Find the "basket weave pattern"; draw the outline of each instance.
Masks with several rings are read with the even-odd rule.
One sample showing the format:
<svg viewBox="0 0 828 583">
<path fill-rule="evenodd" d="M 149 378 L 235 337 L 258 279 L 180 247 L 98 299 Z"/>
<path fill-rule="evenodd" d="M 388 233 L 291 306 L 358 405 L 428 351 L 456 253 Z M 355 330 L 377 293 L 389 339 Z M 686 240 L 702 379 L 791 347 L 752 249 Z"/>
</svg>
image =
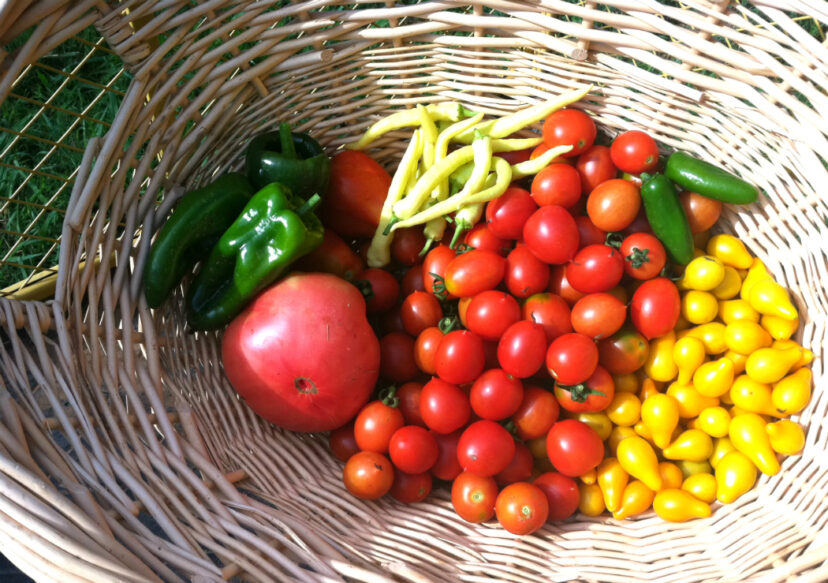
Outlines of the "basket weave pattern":
<svg viewBox="0 0 828 583">
<path fill-rule="evenodd" d="M 826 197 L 828 50 L 792 20 L 801 13 L 828 22 L 828 4 L 816 0 L 736 2 L 625 0 L 571 3 L 558 0 L 395 3 L 366 6 L 326 0 L 267 2 L 68 2 L 58 10 L 67 30 L 93 21 L 135 77 L 107 136 L 88 143 L 64 223 L 56 297 L 48 303 L 0 300 L 0 530 L 4 554 L 37 579 L 69 581 L 285 580 L 540 581 L 708 581 L 828 580 L 828 455 L 825 351 L 828 320 L 828 204 Z M 816 353 L 814 398 L 798 420 L 809 429 L 803 456 L 787 458 L 779 476 L 761 477 L 755 489 L 707 520 L 670 525 L 649 514 L 631 522 L 577 517 L 520 540 L 494 525 L 469 525 L 455 515 L 444 491 L 417 505 L 356 501 L 341 486 L 341 466 L 328 452 L 324 436 L 291 435 L 262 422 L 236 397 L 220 369 L 220 334 L 186 334 L 181 290 L 158 311 L 146 309 L 140 277 L 153 235 L 181 194 L 227 170 L 240 168 L 247 139 L 287 120 L 333 151 L 393 109 L 431 101 L 456 100 L 475 110 L 502 114 L 591 83 L 595 88 L 581 104 L 609 134 L 639 126 L 662 143 L 719 163 L 758 185 L 766 194 L 755 205 L 725 210 L 720 227 L 739 236 L 793 295 L 804 319 L 797 340 Z M 386 135 L 370 153 L 392 169 L 405 147 L 406 133 Z M 42 22 L 25 58 L 35 58 L 49 47 L 62 28 L 51 17 Z"/>
</svg>

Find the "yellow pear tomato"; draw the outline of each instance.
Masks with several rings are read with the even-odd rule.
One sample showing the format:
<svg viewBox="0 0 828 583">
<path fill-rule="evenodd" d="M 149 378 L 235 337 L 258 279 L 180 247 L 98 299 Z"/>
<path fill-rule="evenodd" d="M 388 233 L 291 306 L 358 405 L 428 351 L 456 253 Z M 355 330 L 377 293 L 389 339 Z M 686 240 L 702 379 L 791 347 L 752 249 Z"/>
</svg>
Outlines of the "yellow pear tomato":
<svg viewBox="0 0 828 583">
<path fill-rule="evenodd" d="M 717 317 L 718 311 L 718 302 L 715 296 L 710 292 L 694 290 L 689 290 L 682 295 L 681 302 L 681 314 L 690 324 L 703 324 L 712 321 Z"/>
<path fill-rule="evenodd" d="M 708 291 L 713 289 L 723 281 L 725 274 L 724 265 L 720 260 L 708 255 L 702 255 L 693 259 L 686 265 L 684 273 L 681 278 L 677 283 L 679 289 L 688 290 Z"/>
<path fill-rule="evenodd" d="M 605 507 L 603 497 L 601 490 L 597 483 L 589 484 L 580 483 L 579 488 L 580 497 L 579 504 L 579 508 L 580 512 L 587 516 L 593 517 L 598 516 L 605 511 Z"/>
<path fill-rule="evenodd" d="M 644 438 L 636 436 L 625 439 L 618 444 L 617 453 L 618 462 L 629 475 L 644 482 L 650 489 L 657 491 L 661 489 L 662 482 L 658 467 L 658 459 L 652 446 Z"/>
<path fill-rule="evenodd" d="M 771 397 L 773 406 L 778 412 L 790 415 L 801 412 L 809 403 L 811 396 L 811 388 L 812 374 L 810 369 L 805 368 L 801 368 L 777 382 L 773 386 Z"/>
<path fill-rule="evenodd" d="M 622 496 L 620 508 L 615 512 L 613 512 L 613 518 L 620 520 L 645 512 L 651 505 L 656 493 L 639 480 L 632 480 L 625 486 Z"/>
<path fill-rule="evenodd" d="M 739 375 L 734 381 L 729 393 L 733 404 L 740 410 L 752 413 L 782 417 L 785 415 L 776 410 L 772 402 L 772 393 L 770 385 L 758 382 L 747 375 Z"/>
<path fill-rule="evenodd" d="M 799 455 L 804 447 L 805 443 L 805 432 L 801 425 L 791 420 L 781 420 L 773 423 L 769 423 L 766 427 L 772 449 L 778 453 L 785 455 Z"/>
<path fill-rule="evenodd" d="M 697 338 L 687 336 L 676 341 L 673 347 L 673 360 L 678 370 L 678 377 L 677 381 L 681 384 L 687 384 L 691 382 L 693 374 L 698 367 L 705 361 L 706 355 L 704 344 Z"/>
<path fill-rule="evenodd" d="M 748 269 L 753 263 L 753 257 L 747 250 L 743 242 L 734 236 L 727 234 L 716 234 L 707 243 L 706 250 L 708 254 L 720 260 L 723 264 L 739 269 Z"/>
<path fill-rule="evenodd" d="M 736 321 L 740 321 L 744 320 L 756 322 L 760 322 L 760 314 L 751 306 L 749 302 L 743 299 L 733 299 L 719 302 L 718 316 L 726 325 Z"/>
<path fill-rule="evenodd" d="M 725 342 L 725 324 L 715 321 L 684 330 L 678 333 L 678 338 L 691 337 L 697 338 L 704 343 L 706 354 L 719 354 L 724 352 L 727 348 Z"/>
<path fill-rule="evenodd" d="M 612 430 L 613 425 L 608 416 L 602 411 L 597 412 L 583 412 L 572 414 L 569 418 L 575 419 L 589 426 L 596 431 L 602 440 L 606 440 L 609 436 Z"/>
<path fill-rule="evenodd" d="M 664 461 L 659 463 L 659 470 L 662 480 L 662 488 L 679 488 L 683 482 L 684 478 L 681 468 L 673 462 Z"/>
<path fill-rule="evenodd" d="M 693 385 L 684 385 L 674 382 L 667 388 L 666 395 L 670 396 L 677 402 L 679 409 L 679 416 L 682 418 L 692 418 L 697 417 L 700 412 L 708 407 L 718 406 L 720 402 L 718 398 L 704 396 L 695 389 Z"/>
<path fill-rule="evenodd" d="M 707 460 L 713 452 L 713 445 L 711 437 L 699 429 L 687 429 L 680 434 L 676 439 L 663 449 L 662 453 L 665 458 L 673 460 L 681 460 L 701 462 Z"/>
<path fill-rule="evenodd" d="M 771 279 L 761 279 L 753 285 L 747 298 L 753 308 L 757 310 L 760 314 L 765 314 L 779 317 L 784 319 L 793 320 L 798 318 L 798 313 L 790 298 L 787 290 L 782 286 Z"/>
<path fill-rule="evenodd" d="M 628 373 L 624 374 L 620 374 L 612 375 L 615 386 L 616 393 L 621 392 L 626 392 L 637 393 L 639 389 L 639 383 L 638 378 L 635 373 Z"/>
<path fill-rule="evenodd" d="M 769 280 L 773 279 L 762 261 L 758 258 L 754 258 L 753 262 L 742 282 L 742 287 L 740 291 L 740 295 L 741 299 L 749 301 L 751 292 L 753 287 L 758 281 Z"/>
<path fill-rule="evenodd" d="M 780 381 L 802 357 L 802 350 L 799 346 L 789 348 L 760 348 L 749 355 L 745 363 L 745 373 L 755 380 L 762 383 L 774 383 Z"/>
<path fill-rule="evenodd" d="M 714 443 L 713 452 L 708 461 L 714 470 L 717 466 L 719 461 L 726 455 L 732 451 L 737 451 L 728 437 L 714 438 Z"/>
<path fill-rule="evenodd" d="M 696 498 L 688 492 L 681 489 L 675 488 L 673 489 L 665 489 L 656 493 L 653 502 L 653 508 L 656 514 L 664 520 L 671 522 L 683 522 L 698 518 L 705 518 L 711 516 L 711 510 L 708 504 Z"/>
<path fill-rule="evenodd" d="M 711 291 L 712 295 L 718 300 L 729 300 L 736 297 L 739 293 L 742 284 L 742 280 L 737 270 L 730 266 L 725 265 L 725 276 L 722 282 Z"/>
<path fill-rule="evenodd" d="M 729 350 L 724 353 L 724 357 L 732 361 L 734 365 L 734 374 L 737 375 L 743 373 L 745 369 L 745 365 L 748 357 L 748 355 L 739 353 L 731 350 Z"/>
<path fill-rule="evenodd" d="M 602 492 L 606 509 L 613 513 L 620 509 L 624 490 L 629 480 L 629 475 L 616 458 L 609 457 L 603 460 L 597 469 L 597 482 Z"/>
<path fill-rule="evenodd" d="M 640 420 L 641 402 L 636 394 L 628 392 L 616 393 L 604 412 L 613 423 L 618 426 L 632 427 Z"/>
<path fill-rule="evenodd" d="M 790 348 L 796 348 L 802 352 L 801 358 L 791 366 L 790 372 L 797 370 L 800 368 L 809 364 L 814 360 L 815 354 L 810 350 L 801 346 L 796 342 L 790 339 L 784 339 L 780 340 L 775 340 L 771 346 L 772 348 L 784 350 Z"/>
<path fill-rule="evenodd" d="M 766 430 L 767 424 L 763 418 L 753 412 L 735 416 L 731 421 L 729 429 L 729 437 L 735 448 L 747 456 L 759 470 L 768 475 L 774 475 L 779 472 L 780 466 L 775 453 L 770 444 L 770 440 Z"/>
<path fill-rule="evenodd" d="M 673 358 L 673 350 L 676 340 L 676 335 L 674 331 L 671 331 L 660 337 L 653 339 L 650 344 L 648 357 L 643 368 L 647 376 L 655 381 L 664 382 L 670 381 L 678 374 L 678 370 Z"/>
<path fill-rule="evenodd" d="M 724 455 L 719 461 L 715 469 L 715 478 L 717 487 L 716 494 L 717 500 L 725 505 L 733 502 L 753 487 L 757 478 L 757 469 L 753 462 L 744 454 L 734 450 Z"/>
<path fill-rule="evenodd" d="M 633 427 L 617 426 L 613 428 L 613 429 L 607 441 L 607 444 L 612 455 L 616 455 L 618 443 L 622 440 L 626 438 L 639 435 L 638 434 Z"/>
<path fill-rule="evenodd" d="M 704 432 L 712 437 L 718 438 L 727 436 L 731 417 L 729 412 L 724 408 L 720 406 L 706 408 L 700 412 L 698 417 L 694 420 L 694 427 Z"/>
<path fill-rule="evenodd" d="M 594 468 L 589 470 L 585 473 L 579 476 L 579 480 L 584 484 L 590 485 L 597 484 L 597 470 Z"/>
<path fill-rule="evenodd" d="M 799 318 L 791 319 L 782 318 L 778 316 L 770 315 L 765 314 L 761 316 L 760 324 L 771 336 L 775 340 L 785 340 L 790 339 L 794 332 L 798 329 L 800 322 Z"/>
<path fill-rule="evenodd" d="M 693 376 L 693 386 L 702 396 L 709 397 L 718 397 L 728 391 L 733 383 L 734 375 L 734 364 L 730 359 L 722 357 L 722 358 L 709 362 L 703 364 L 696 369 Z"/>
<path fill-rule="evenodd" d="M 641 421 L 649 432 L 656 446 L 664 448 L 671 442 L 672 435 L 678 424 L 680 414 L 679 405 L 674 398 L 666 394 L 660 393 L 650 396 L 642 402 L 640 411 Z"/>
<path fill-rule="evenodd" d="M 707 460 L 703 461 L 677 460 L 676 463 L 680 469 L 684 478 L 701 473 L 712 473 L 713 471 L 711 464 Z"/>
<path fill-rule="evenodd" d="M 699 473 L 690 476 L 684 480 L 680 488 L 688 492 L 698 499 L 707 503 L 711 503 L 716 500 L 717 492 L 717 482 L 713 474 L 707 473 Z"/>
<path fill-rule="evenodd" d="M 738 353 L 747 355 L 761 348 L 769 347 L 772 343 L 772 339 L 769 333 L 761 326 L 757 323 L 746 320 L 732 322 L 726 326 L 725 333 L 725 343 L 728 349 Z"/>
</svg>

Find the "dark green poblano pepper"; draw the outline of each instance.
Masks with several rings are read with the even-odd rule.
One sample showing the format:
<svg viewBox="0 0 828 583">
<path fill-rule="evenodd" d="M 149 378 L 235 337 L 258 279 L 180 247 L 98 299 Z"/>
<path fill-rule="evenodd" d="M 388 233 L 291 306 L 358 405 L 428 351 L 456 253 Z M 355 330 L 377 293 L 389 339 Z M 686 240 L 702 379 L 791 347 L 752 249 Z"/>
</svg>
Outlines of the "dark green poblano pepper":
<svg viewBox="0 0 828 583">
<path fill-rule="evenodd" d="M 294 261 L 319 246 L 323 240 L 324 228 L 312 209 L 319 203 L 320 197 L 316 194 L 306 201 L 293 197 L 288 188 L 273 182 L 256 193 L 236 220 L 218 241 L 190 286 L 188 293 L 188 320 L 193 330 L 208 330 L 221 328 L 230 322 L 247 304 L 256 295 L 280 277 Z"/>
<path fill-rule="evenodd" d="M 152 246 L 144 271 L 143 284 L 146 300 L 149 307 L 158 308 L 187 273 L 192 270 L 196 263 L 207 256 L 225 231 L 239 215 L 252 196 L 254 189 L 244 175 L 237 173 L 226 173 L 208 185 L 188 193 L 181 198 L 171 216 L 163 226 Z"/>
</svg>

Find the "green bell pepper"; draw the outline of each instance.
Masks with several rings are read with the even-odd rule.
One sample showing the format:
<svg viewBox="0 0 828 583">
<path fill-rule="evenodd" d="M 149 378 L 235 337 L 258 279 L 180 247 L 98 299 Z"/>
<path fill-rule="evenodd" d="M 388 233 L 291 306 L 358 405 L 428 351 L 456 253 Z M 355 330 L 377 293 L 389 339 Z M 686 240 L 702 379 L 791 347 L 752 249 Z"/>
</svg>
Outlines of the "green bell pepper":
<svg viewBox="0 0 828 583">
<path fill-rule="evenodd" d="M 245 176 L 238 173 L 229 173 L 221 176 L 212 183 L 184 195 L 177 205 L 169 220 L 164 224 L 152 246 L 144 271 L 143 285 L 147 303 L 150 308 L 158 308 L 183 278 L 198 262 L 208 255 L 221 236 L 241 212 L 253 194 L 253 188 Z"/>
<path fill-rule="evenodd" d="M 330 160 L 319 143 L 307 134 L 291 132 L 290 125 L 282 122 L 279 131 L 256 136 L 250 143 L 246 153 L 246 163 L 248 178 L 257 190 L 275 182 L 287 186 L 295 196 L 306 200 L 314 194 L 325 195 L 330 173 Z"/>
<path fill-rule="evenodd" d="M 312 211 L 321 199 L 317 194 L 306 202 L 293 196 L 282 184 L 272 183 L 257 192 L 212 250 L 188 290 L 188 320 L 193 330 L 219 329 L 229 323 L 251 299 L 283 274 L 293 261 L 313 250 L 322 243 L 324 230 L 321 222 Z"/>
</svg>

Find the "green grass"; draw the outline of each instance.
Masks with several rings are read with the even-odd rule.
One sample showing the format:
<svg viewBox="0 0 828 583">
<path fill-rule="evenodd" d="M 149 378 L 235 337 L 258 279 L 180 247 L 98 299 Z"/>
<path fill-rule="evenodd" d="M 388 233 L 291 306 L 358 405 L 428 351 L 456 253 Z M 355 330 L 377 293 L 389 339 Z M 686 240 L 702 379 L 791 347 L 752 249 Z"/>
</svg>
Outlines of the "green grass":
<svg viewBox="0 0 828 583">
<path fill-rule="evenodd" d="M 103 135 L 113 119 L 129 82 L 129 73 L 122 73 L 110 84 L 121 70 L 121 60 L 104 46 L 94 48 L 101 37 L 93 27 L 62 44 L 29 69 L 13 89 L 10 97 L 0 105 L 0 290 L 25 278 L 34 271 L 34 267 L 46 268 L 57 264 L 58 255 L 55 241 L 60 235 L 64 213 L 73 184 L 69 179 L 80 164 L 84 147 L 91 138 Z M 28 34 L 3 48 L 11 52 L 24 43 Z M 91 55 L 78 70 L 74 70 L 90 51 Z M 111 86 L 98 98 L 105 85 Z M 51 99 L 45 108 L 41 113 L 42 104 Z M 62 86 L 60 92 L 52 98 L 54 92 Z"/>
</svg>

